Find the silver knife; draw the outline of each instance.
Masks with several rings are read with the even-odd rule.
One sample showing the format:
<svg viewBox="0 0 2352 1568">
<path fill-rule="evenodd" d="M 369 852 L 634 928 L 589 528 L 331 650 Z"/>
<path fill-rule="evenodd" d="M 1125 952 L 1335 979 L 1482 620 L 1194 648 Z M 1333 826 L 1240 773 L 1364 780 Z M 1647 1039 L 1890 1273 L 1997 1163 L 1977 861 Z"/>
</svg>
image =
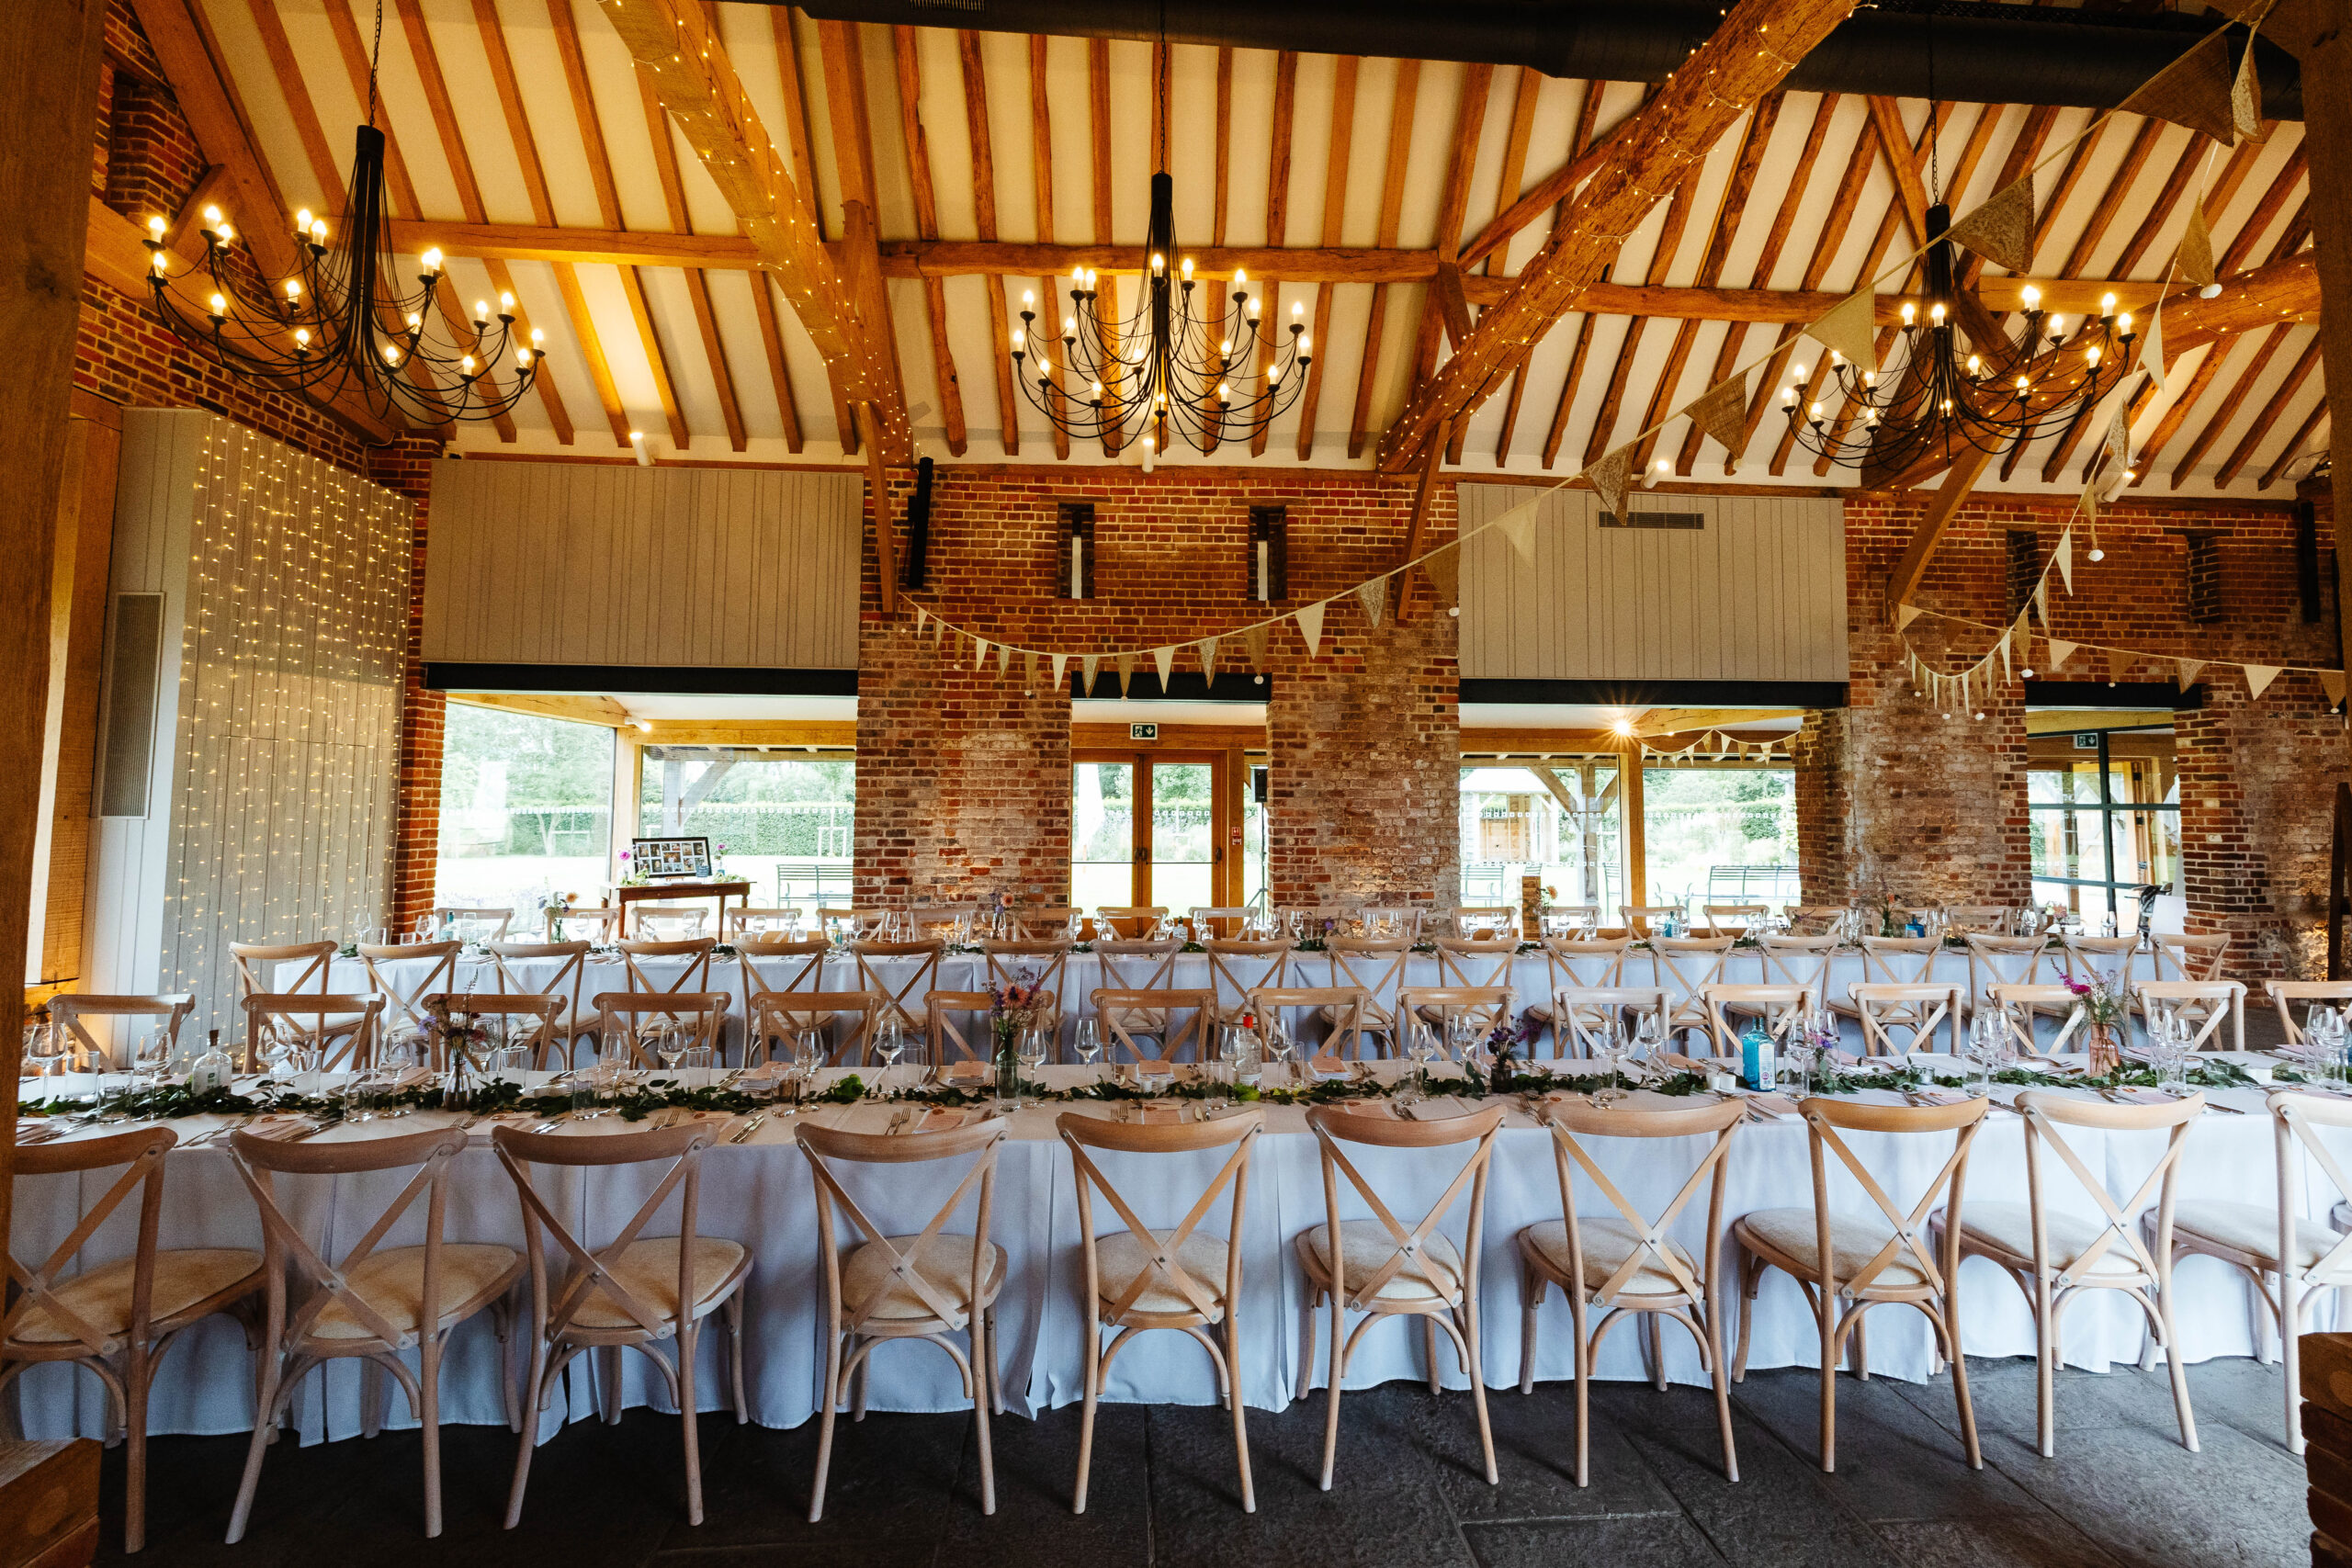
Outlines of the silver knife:
<svg viewBox="0 0 2352 1568">
<path fill-rule="evenodd" d="M 747 1141 L 763 1123 L 768 1118 L 768 1113 L 763 1112 L 752 1117 L 745 1125 L 729 1138 L 729 1143 L 739 1145 Z"/>
</svg>

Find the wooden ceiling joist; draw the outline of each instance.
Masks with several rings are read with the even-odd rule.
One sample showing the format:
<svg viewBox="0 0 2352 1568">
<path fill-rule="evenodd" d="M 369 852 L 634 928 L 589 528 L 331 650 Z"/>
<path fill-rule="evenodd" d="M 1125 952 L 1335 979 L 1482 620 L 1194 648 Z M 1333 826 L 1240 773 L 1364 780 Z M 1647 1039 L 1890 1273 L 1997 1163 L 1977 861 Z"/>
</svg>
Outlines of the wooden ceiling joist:
<svg viewBox="0 0 2352 1568">
<path fill-rule="evenodd" d="M 602 223 L 608 231 L 618 232 L 622 224 L 618 198 L 600 121 L 594 107 L 580 38 L 570 0 L 549 0 L 550 27 L 566 82 L 575 128 L 580 135 Z M 627 449 L 630 445 L 631 420 L 623 405 L 573 262 L 568 258 L 550 259 L 566 312 L 616 446 Z M 331 16 L 343 7 L 329 6 Z"/>
<path fill-rule="evenodd" d="M 1319 243 L 1325 247 L 1337 247 L 1341 241 L 1347 184 L 1351 157 L 1353 123 L 1361 62 L 1353 55 L 1341 55 L 1335 60 L 1331 110 L 1326 160 L 1325 197 Z M 1310 315 L 1310 336 L 1327 349 L 1313 355 L 1298 408 L 1296 457 L 1304 462 L 1312 457 L 1323 383 L 1328 367 L 1335 284 L 1321 279 Z M 1220 94 L 1230 96 L 1230 55 L 1223 51 L 1220 62 Z M 1229 135 L 1229 117 L 1220 110 L 1220 149 Z M 1219 179 L 1220 200 L 1224 181 Z"/>
<path fill-rule="evenodd" d="M 731 369 L 718 329 L 705 275 L 690 269 L 684 277 L 732 451 L 746 451 L 748 438 Z M 692 232 L 692 222 L 685 205 L 680 165 L 667 117 L 651 91 L 649 80 L 640 73 L 639 80 L 650 141 L 670 224 L 674 231 Z"/>
<path fill-rule="evenodd" d="M 920 112 L 921 73 L 917 29 L 904 26 L 892 28 L 893 62 L 897 74 L 901 129 L 919 237 L 934 241 L 940 236 L 929 143 Z M 947 444 L 952 456 L 963 457 L 968 443 L 961 389 L 946 333 L 946 306 L 943 281 L 933 276 L 923 281 L 925 317 L 932 350 L 935 382 L 940 391 Z M 990 312 L 1001 321 L 1001 309 Z"/>
<path fill-rule="evenodd" d="M 1420 61 L 1408 59 L 1396 62 L 1381 201 L 1376 228 L 1376 249 L 1395 251 L 1399 234 L 1411 129 L 1419 86 Z M 1370 435 L 1371 400 L 1374 393 L 1388 310 L 1388 280 L 1376 280 L 1374 287 L 1351 422 L 1348 455 L 1351 460 L 1360 456 Z"/>
<path fill-rule="evenodd" d="M 972 175 L 976 230 L 982 243 L 993 243 L 999 234 L 993 148 L 979 34 L 967 28 L 957 34 L 958 57 Z M 1006 456 L 1019 455 L 1021 396 L 1013 379 L 1003 274 L 983 274 L 992 350 L 992 367 L 999 411 L 1001 446 Z"/>
<path fill-rule="evenodd" d="M 1035 232 L 1040 244 L 1052 244 L 1056 236 L 1052 165 L 1051 118 L 1047 93 L 1048 39 L 1041 34 L 1029 38 L 1028 86 L 1031 113 L 1032 177 Z M 1056 319 L 1056 275 L 1064 269 L 1047 267 L 1035 270 L 1038 277 L 1036 298 L 1041 302 L 1040 321 L 1050 322 Z M 1055 356 L 1050 373 L 1055 408 L 1066 407 L 1066 370 L 1060 355 Z M 1069 434 L 1057 422 L 1049 428 L 1057 460 L 1067 460 L 1070 456 Z"/>
</svg>

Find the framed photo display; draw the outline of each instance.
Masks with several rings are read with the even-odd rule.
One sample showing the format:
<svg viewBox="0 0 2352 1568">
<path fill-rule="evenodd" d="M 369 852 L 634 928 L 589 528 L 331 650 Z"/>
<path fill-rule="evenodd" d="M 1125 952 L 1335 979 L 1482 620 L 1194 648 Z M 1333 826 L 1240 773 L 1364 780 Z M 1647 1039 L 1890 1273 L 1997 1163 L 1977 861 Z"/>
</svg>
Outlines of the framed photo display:
<svg viewBox="0 0 2352 1568">
<path fill-rule="evenodd" d="M 632 840 L 631 863 L 639 874 L 652 878 L 707 878 L 712 873 L 708 837 L 703 836 L 640 838 Z"/>
</svg>

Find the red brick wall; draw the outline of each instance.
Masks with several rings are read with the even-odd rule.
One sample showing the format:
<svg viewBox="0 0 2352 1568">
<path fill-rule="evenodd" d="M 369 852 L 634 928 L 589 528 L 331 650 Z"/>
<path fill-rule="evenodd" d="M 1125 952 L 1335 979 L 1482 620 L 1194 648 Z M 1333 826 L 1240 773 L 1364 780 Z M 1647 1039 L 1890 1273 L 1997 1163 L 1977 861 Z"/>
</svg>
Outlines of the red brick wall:
<svg viewBox="0 0 2352 1568">
<path fill-rule="evenodd" d="M 409 499 L 413 506 L 412 575 L 404 661 L 399 778 L 390 920 L 395 929 L 409 928 L 436 902 L 437 844 L 446 698 L 423 687 L 421 654 L 424 572 L 432 466 L 440 454 L 439 443 L 426 438 L 411 438 L 368 451 L 368 476 L 371 480 Z"/>
<path fill-rule="evenodd" d="M 989 640 L 1078 653 L 1190 640 L 1261 617 L 1247 593 L 1249 507 L 1282 504 L 1289 514 L 1288 609 L 1346 588 L 1397 549 L 1410 509 L 1411 488 L 1363 478 L 1214 470 L 1006 469 L 977 466 L 939 470 L 933 488 L 929 585 L 918 600 Z M 860 661 L 857 897 L 1064 896 L 1069 852 L 1069 705 L 1046 671 L 972 669 L 968 643 L 916 633 L 911 608 L 891 622 L 880 620 L 869 547 Z M 1295 623 L 1275 627 L 1269 652 L 1272 798 L 1268 806 L 1274 897 L 1285 903 L 1373 890 L 1453 895 L 1456 743 L 1453 621 L 1442 614 L 1404 630 L 1369 628 L 1353 601 L 1329 610 L 1320 660 L 1307 667 Z M 1095 598 L 1078 602 L 1057 597 L 1060 502 L 1091 501 L 1096 509 Z M 1247 650 L 1237 637 L 1220 648 L 1220 669 L 1245 669 Z M 893 475 L 893 516 L 901 516 L 912 476 Z M 1451 531 L 1453 501 L 1444 489 L 1432 525 Z M 1186 648 L 1177 668 L 1197 671 L 1197 654 Z"/>
</svg>

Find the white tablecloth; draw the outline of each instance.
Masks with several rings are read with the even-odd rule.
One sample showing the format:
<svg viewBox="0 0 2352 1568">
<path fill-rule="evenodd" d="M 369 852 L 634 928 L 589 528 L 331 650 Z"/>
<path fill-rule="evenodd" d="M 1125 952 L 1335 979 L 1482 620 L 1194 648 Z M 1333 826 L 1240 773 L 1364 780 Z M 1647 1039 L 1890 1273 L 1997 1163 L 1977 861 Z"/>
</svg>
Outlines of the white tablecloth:
<svg viewBox="0 0 2352 1568">
<path fill-rule="evenodd" d="M 705 1157 L 703 1228 L 743 1242 L 757 1258 L 747 1286 L 748 1388 L 753 1420 L 790 1427 L 813 1414 L 821 1366 L 821 1289 L 811 1180 L 787 1120 L 772 1120 L 746 1145 L 719 1144 Z M 1009 1400 L 1024 1414 L 1071 1403 L 1081 1395 L 1081 1260 L 1069 1155 L 1054 1134 L 1055 1106 L 1018 1112 L 1001 1153 L 993 1235 L 1011 1258 L 999 1318 Z M 1280 1408 L 1295 1384 L 1303 1290 L 1292 1240 L 1324 1217 L 1317 1147 L 1299 1110 L 1272 1106 L 1255 1156 L 1244 1235 L 1244 1395 L 1257 1408 Z M 1510 1387 L 1518 1380 L 1521 1281 L 1514 1239 L 1522 1226 L 1560 1217 L 1549 1135 L 1514 1111 L 1497 1150 L 1482 1257 L 1482 1348 L 1489 1386 Z M 161 1370 L 151 1416 L 156 1432 L 221 1433 L 250 1427 L 250 1371 L 238 1330 L 223 1318 L 191 1332 Z M 2268 1204 L 2274 1187 L 2271 1126 L 2256 1090 L 2219 1093 L 2249 1114 L 2208 1113 L 2193 1128 L 2184 1157 L 2180 1193 Z M 258 1220 L 222 1149 L 198 1146 L 171 1155 L 163 1246 L 259 1246 Z M 1794 1118 L 1742 1126 L 1732 1156 L 1728 1213 L 1811 1203 L 1805 1130 Z M 2253 1311 L 2246 1284 L 2211 1259 L 2189 1258 L 2177 1270 L 2177 1303 L 2183 1348 L 2192 1360 L 2252 1353 Z M 1157 1334 L 1121 1356 L 1104 1393 L 1111 1401 L 1208 1404 L 1214 1390 L 1205 1357 L 1182 1336 Z M 480 1128 L 460 1168 L 446 1233 L 451 1240 L 521 1243 L 518 1201 Z M 1971 1261 L 1961 1276 L 1965 1346 L 1974 1355 L 2030 1355 L 2033 1342 L 2023 1295 L 1988 1263 Z M 28 1436 L 99 1435 L 104 1405 L 95 1379 L 57 1368 L 33 1368 L 16 1385 Z M 406 1173 L 311 1183 L 296 1205 L 299 1223 L 334 1257 L 356 1239 Z M 948 1360 L 929 1348 L 899 1346 L 877 1353 L 869 1404 L 883 1410 L 939 1411 L 962 1405 Z M 1143 1168 L 1131 1156 L 1101 1156 L 1148 1224 L 1173 1224 L 1223 1158 L 1221 1151 Z M 46 1257 L 109 1179 L 19 1179 L 15 1200 L 18 1255 Z M 1652 1213 L 1670 1198 L 1702 1152 L 1694 1140 L 1602 1145 L 1598 1157 L 1627 1196 Z M 461 1330 L 446 1377 L 442 1409 L 452 1423 L 502 1423 L 495 1344 L 485 1317 Z M 2096 1369 L 2140 1355 L 2140 1321 L 2128 1301 L 2095 1292 L 2064 1317 L 2065 1360 Z M 1751 1365 L 1815 1364 L 1816 1332 L 1793 1282 L 1770 1274 L 1756 1308 Z M 1455 1153 L 1407 1156 L 1366 1148 L 1351 1155 L 1398 1214 L 1415 1217 L 1452 1179 Z M 1997 1112 L 1986 1120 L 1970 1167 L 1967 1199 L 2026 1201 L 2021 1119 Z M 565 1190 L 564 1209 L 595 1246 L 628 1219 L 652 1177 L 640 1171 L 586 1172 Z M 1859 1135 L 1855 1148 L 1899 1202 L 1912 1203 L 1950 1151 L 1948 1138 Z M 358 1430 L 357 1370 L 346 1361 L 304 1387 L 296 1415 L 306 1441 Z M 2070 1139 L 2118 1199 L 2135 1189 L 2163 1135 L 2077 1133 Z M 1928 1332 L 1917 1313 L 1872 1313 L 1872 1371 L 1915 1380 L 1928 1374 Z M 893 1196 L 871 1188 L 876 1219 L 917 1230 L 962 1173 L 892 1168 Z M 1380 1325 L 1363 1340 L 1350 1386 L 1423 1375 L 1418 1329 Z M 1538 1378 L 1571 1375 L 1569 1317 L 1556 1292 L 1543 1309 Z M 88 1265 L 123 1255 L 132 1244 L 132 1203 L 85 1249 Z M 1639 1377 L 1634 1336 L 1611 1335 L 1597 1371 L 1604 1378 Z M 1686 1383 L 1702 1381 L 1688 1336 L 1664 1335 L 1668 1375 Z M 2045 1178 L 2060 1206 L 2096 1219 L 2096 1208 L 2052 1158 Z M 813 1112 L 829 1122 L 878 1131 L 890 1111 L 874 1103 Z M 548 1430 L 593 1410 L 583 1373 L 545 1418 Z M 705 1340 L 707 1407 L 724 1404 L 718 1335 Z M 628 1357 L 628 1400 L 663 1403 L 639 1359 Z M 2301 1199 L 2305 1215 L 2324 1218 L 2337 1197 L 2314 1172 Z M 1696 1247 L 1704 1197 L 1685 1212 L 1679 1235 Z M 1441 1373 L 1450 1387 L 1467 1386 L 1441 1343 Z M 1584 1185 L 1580 1212 L 1606 1212 L 1605 1202 Z M 369 1127 L 342 1126 L 322 1137 L 368 1136 Z M 1868 1201 L 1848 1187 L 1839 1201 L 1860 1213 Z M 620 1125 L 615 1118 L 584 1124 L 581 1136 Z M 2315 1326 L 2329 1326 L 2335 1303 L 2322 1303 Z M 1204 1228 L 1223 1235 L 1222 1207 Z M 1064 1082 L 1081 1068 L 1047 1069 Z"/>
</svg>

